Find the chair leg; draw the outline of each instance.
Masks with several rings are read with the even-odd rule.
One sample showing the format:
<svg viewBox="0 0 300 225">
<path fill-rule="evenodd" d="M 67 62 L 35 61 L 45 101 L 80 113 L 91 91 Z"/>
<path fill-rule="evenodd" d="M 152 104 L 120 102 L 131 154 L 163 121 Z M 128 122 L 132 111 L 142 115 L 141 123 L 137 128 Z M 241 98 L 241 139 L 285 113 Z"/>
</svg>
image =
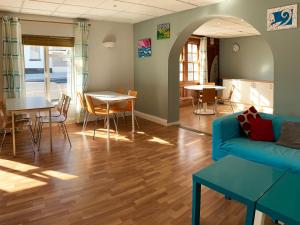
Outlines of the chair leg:
<svg viewBox="0 0 300 225">
<path fill-rule="evenodd" d="M 86 119 L 84 127 L 84 130 L 86 130 L 87 125 L 89 121 L 90 115 L 89 111 L 88 113 L 87 111 Z"/>
<path fill-rule="evenodd" d="M 95 122 L 95 124 L 93 136 L 93 141 L 95 138 L 95 134 L 98 123 L 98 117 Z"/>
<path fill-rule="evenodd" d="M 66 123 L 62 123 L 62 126 L 64 129 L 70 145 L 71 148 L 72 146 L 69 136 L 66 125 L 64 124 Z"/>
<path fill-rule="evenodd" d="M 87 111 L 84 111 L 83 125 L 82 129 L 85 129 L 85 126 L 87 118 Z"/>
<path fill-rule="evenodd" d="M 233 114 L 234 112 L 234 110 L 232 102 L 230 100 L 230 104 Z"/>
<path fill-rule="evenodd" d="M 140 127 L 138 121 L 135 115 L 134 117 L 135 121 L 139 130 Z"/>
<path fill-rule="evenodd" d="M 126 124 L 126 118 L 125 114 L 127 113 L 123 112 L 123 119 Z"/>
<path fill-rule="evenodd" d="M 65 139 L 66 139 L 66 133 L 64 128 L 62 124 L 63 123 L 59 123 L 58 125 L 60 128 L 63 134 Z"/>
<path fill-rule="evenodd" d="M 0 150 L 1 153 L 2 151 L 2 149 L 6 135 L 7 131 L 5 129 L 1 143 Z"/>
<path fill-rule="evenodd" d="M 113 121 L 115 126 L 116 132 L 117 136 L 118 134 L 118 130 L 116 121 L 114 117 L 113 116 Z"/>
<path fill-rule="evenodd" d="M 43 124 L 41 122 L 39 126 L 39 130 L 38 133 L 39 131 L 38 138 L 38 151 L 40 151 L 40 145 L 42 133 L 42 128 Z"/>
<path fill-rule="evenodd" d="M 31 136 L 31 140 L 33 151 L 35 151 L 34 146 L 34 145 L 36 142 L 33 131 L 32 126 L 33 125 L 28 125 L 29 132 Z"/>
</svg>

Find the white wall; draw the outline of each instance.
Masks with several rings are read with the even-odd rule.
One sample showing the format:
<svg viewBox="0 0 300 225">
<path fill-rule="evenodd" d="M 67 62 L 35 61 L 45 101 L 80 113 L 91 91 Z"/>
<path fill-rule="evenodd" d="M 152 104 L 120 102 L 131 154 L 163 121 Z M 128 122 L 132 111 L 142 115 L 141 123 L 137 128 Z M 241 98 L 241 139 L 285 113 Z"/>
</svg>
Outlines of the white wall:
<svg viewBox="0 0 300 225">
<path fill-rule="evenodd" d="M 133 25 L 124 23 L 120 23 L 99 21 L 88 21 L 91 25 L 89 39 L 89 71 L 88 90 L 113 90 L 116 88 L 122 88 L 129 89 L 133 87 Z M 22 33 L 25 34 L 59 36 L 71 37 L 74 36 L 73 28 L 73 24 L 46 23 L 42 22 L 22 21 Z M 72 23 L 74 20 L 69 19 L 30 15 L 20 14 L 12 14 L 14 15 L 20 18 L 34 20 L 57 21 Z M 108 49 L 102 46 L 103 38 L 112 37 L 116 40 L 116 47 L 112 49 Z M 4 13 L 0 13 L 0 16 L 7 15 L 13 15 Z"/>
</svg>

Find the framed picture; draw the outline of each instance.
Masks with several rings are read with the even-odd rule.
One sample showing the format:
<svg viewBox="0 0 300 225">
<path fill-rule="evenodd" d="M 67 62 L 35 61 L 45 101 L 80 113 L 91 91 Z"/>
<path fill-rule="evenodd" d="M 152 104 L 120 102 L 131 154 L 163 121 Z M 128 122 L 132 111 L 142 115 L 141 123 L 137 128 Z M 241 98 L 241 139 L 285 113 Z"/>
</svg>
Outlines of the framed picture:
<svg viewBox="0 0 300 225">
<path fill-rule="evenodd" d="M 139 58 L 141 58 L 148 57 L 152 55 L 151 43 L 151 39 L 149 38 L 145 39 L 143 39 L 138 41 L 138 54 Z"/>
<path fill-rule="evenodd" d="M 170 38 L 170 23 L 165 23 L 163 24 L 159 24 L 157 27 L 157 39 L 159 40 L 163 39 L 167 39 Z"/>
<path fill-rule="evenodd" d="M 293 4 L 295 5 L 291 5 L 277 8 L 269 9 L 267 11 L 267 29 L 268 31 L 272 31 L 286 29 L 290 29 L 297 28 L 297 12 L 298 4 Z"/>
</svg>

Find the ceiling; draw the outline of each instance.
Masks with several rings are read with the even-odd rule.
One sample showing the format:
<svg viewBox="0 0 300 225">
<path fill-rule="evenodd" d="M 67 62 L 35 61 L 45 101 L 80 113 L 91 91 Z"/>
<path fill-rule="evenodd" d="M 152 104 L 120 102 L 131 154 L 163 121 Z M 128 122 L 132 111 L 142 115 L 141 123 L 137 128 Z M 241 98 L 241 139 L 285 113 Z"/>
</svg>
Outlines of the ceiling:
<svg viewBox="0 0 300 225">
<path fill-rule="evenodd" d="M 0 11 L 12 12 L 19 13 L 39 15 L 53 16 L 71 18 L 81 18 L 131 23 L 137 23 L 149 19 L 173 13 L 190 9 L 201 6 L 217 3 L 224 0 L 0 0 Z"/>
<path fill-rule="evenodd" d="M 251 25 L 242 19 L 234 17 L 225 17 L 221 18 L 218 18 L 210 20 L 201 26 L 196 30 L 195 29 L 194 34 L 198 35 L 211 37 L 218 38 L 227 38 L 240 37 L 251 36 L 260 35 L 260 33 Z"/>
</svg>

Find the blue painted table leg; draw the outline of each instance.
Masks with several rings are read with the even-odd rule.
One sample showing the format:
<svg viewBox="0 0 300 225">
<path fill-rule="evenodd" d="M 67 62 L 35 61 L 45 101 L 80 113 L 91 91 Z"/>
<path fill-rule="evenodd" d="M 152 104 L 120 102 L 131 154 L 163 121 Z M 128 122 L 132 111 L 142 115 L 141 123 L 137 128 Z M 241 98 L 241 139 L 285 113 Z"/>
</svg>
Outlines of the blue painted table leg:
<svg viewBox="0 0 300 225">
<path fill-rule="evenodd" d="M 248 205 L 247 208 L 247 212 L 245 225 L 253 225 L 254 221 L 255 213 L 255 206 L 254 204 L 252 205 Z"/>
<path fill-rule="evenodd" d="M 192 205 L 192 225 L 200 225 L 200 215 L 201 197 L 201 184 L 195 181 L 193 181 L 193 188 Z"/>
</svg>

